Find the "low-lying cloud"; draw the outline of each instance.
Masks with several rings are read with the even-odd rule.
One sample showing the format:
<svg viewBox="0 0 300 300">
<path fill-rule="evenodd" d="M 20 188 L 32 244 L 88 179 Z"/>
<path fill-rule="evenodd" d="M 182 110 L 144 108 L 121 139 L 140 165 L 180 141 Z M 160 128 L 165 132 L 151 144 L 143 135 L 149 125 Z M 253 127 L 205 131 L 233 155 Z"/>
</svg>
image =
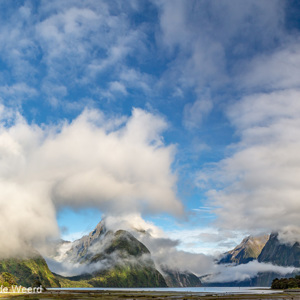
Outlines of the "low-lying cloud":
<svg viewBox="0 0 300 300">
<path fill-rule="evenodd" d="M 248 263 L 239 265 L 231 264 L 217 264 L 218 258 L 213 256 L 179 250 L 180 241 L 168 237 L 161 229 L 150 222 L 146 221 L 138 214 L 130 214 L 121 218 L 114 216 L 108 216 L 101 220 L 107 230 L 114 232 L 120 229 L 124 229 L 128 231 L 146 246 L 150 250 L 150 254 L 145 254 L 140 257 L 131 257 L 125 258 L 116 251 L 108 257 L 97 263 L 88 263 L 81 261 L 76 251 L 69 251 L 73 246 L 76 250 L 76 246 L 80 241 L 78 240 L 71 243 L 63 243 L 58 249 L 56 256 L 46 258 L 50 269 L 56 273 L 66 276 L 71 276 L 94 272 L 112 267 L 116 264 L 129 263 L 146 263 L 153 259 L 156 268 L 164 275 L 166 270 L 185 272 L 191 272 L 200 277 L 204 283 L 215 283 L 238 282 L 249 280 L 254 278 L 262 273 L 275 273 L 279 276 L 292 275 L 300 270 L 299 268 L 274 265 L 270 263 L 260 263 L 256 260 Z M 88 252 L 92 256 L 102 252 L 111 242 L 112 235 L 103 235 L 95 244 L 88 248 Z"/>
<path fill-rule="evenodd" d="M 163 269 L 169 269 L 184 272 L 188 271 L 200 276 L 208 273 L 214 269 L 214 257 L 208 255 L 197 253 L 191 253 L 186 251 L 178 250 L 177 247 L 181 241 L 170 238 L 159 228 L 153 224 L 142 219 L 139 215 L 135 214 L 122 218 L 122 220 L 116 217 L 109 217 L 105 218 L 105 223 L 108 229 L 112 230 L 125 229 L 130 232 L 149 249 L 151 256 L 155 263 L 157 269 L 163 273 Z"/>
<path fill-rule="evenodd" d="M 99 110 L 85 110 L 73 121 L 51 126 L 30 124 L 18 113 L 1 106 L 0 113 L 0 223 L 1 255 L 17 252 L 26 244 L 42 241 L 51 236 L 58 236 L 59 232 L 56 220 L 56 213 L 59 208 L 67 206 L 79 208 L 84 207 L 96 207 L 111 214 L 125 214 L 130 212 L 149 213 L 165 212 L 179 216 L 183 214 L 183 206 L 176 196 L 176 176 L 172 173 L 171 166 L 174 156 L 174 146 L 165 146 L 161 134 L 167 127 L 166 122 L 160 117 L 139 109 L 134 109 L 131 117 L 108 119 Z"/>
<path fill-rule="evenodd" d="M 209 282 L 232 282 L 236 281 L 238 282 L 248 280 L 255 277 L 260 273 L 268 272 L 275 273 L 279 274 L 283 276 L 287 274 L 291 274 L 295 271 L 300 270 L 293 267 L 285 267 L 281 266 L 273 265 L 269 263 L 260 263 L 256 260 L 250 262 L 246 264 L 237 265 L 233 266 L 227 265 L 216 265 L 215 272 L 213 275 L 207 277 L 204 281 Z"/>
</svg>

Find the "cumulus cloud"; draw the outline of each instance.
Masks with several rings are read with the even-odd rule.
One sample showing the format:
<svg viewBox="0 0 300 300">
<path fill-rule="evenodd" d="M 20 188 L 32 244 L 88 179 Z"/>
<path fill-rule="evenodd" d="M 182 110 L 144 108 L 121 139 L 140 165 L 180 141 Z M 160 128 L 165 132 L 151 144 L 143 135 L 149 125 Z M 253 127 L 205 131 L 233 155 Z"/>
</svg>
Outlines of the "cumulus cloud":
<svg viewBox="0 0 300 300">
<path fill-rule="evenodd" d="M 71 122 L 63 122 L 56 126 L 28 124 L 18 112 L 11 116 L 9 124 L 5 118 L 5 108 L 1 106 L 0 149 L 0 176 L 1 180 L 0 199 L 1 207 L 0 216 L 1 224 L 0 235 L 2 243 L 1 253 L 21 249 L 23 243 L 32 243 L 58 234 L 56 219 L 56 211 L 61 207 L 98 207 L 101 211 L 113 214 L 125 214 L 130 212 L 151 213 L 167 212 L 179 216 L 183 214 L 183 206 L 176 196 L 176 176 L 172 173 L 171 166 L 174 156 L 174 146 L 165 146 L 161 134 L 166 128 L 166 123 L 162 118 L 138 109 L 134 109 L 131 117 L 125 121 L 123 117 L 118 120 L 107 120 L 101 112 L 96 110 L 86 110 Z"/>
<path fill-rule="evenodd" d="M 116 231 L 121 229 L 129 231 L 132 233 L 136 234 L 139 232 L 146 232 L 152 236 L 156 238 L 157 237 L 158 238 L 164 236 L 164 231 L 152 223 L 143 219 L 140 214 L 136 213 L 129 213 L 121 217 L 117 216 L 107 215 L 104 217 L 105 225 L 108 229 L 109 230 Z"/>
<path fill-rule="evenodd" d="M 300 225 L 298 215 L 300 210 L 299 201 L 299 189 L 297 181 L 300 172 L 299 157 L 300 150 L 299 146 L 300 138 L 298 129 L 300 124 L 299 113 L 299 54 L 298 38 L 294 32 L 287 32 L 283 26 L 287 11 L 283 2 L 278 1 L 267 4 L 262 2 L 250 1 L 246 12 L 237 4 L 235 10 L 228 1 L 223 6 L 224 11 L 230 12 L 233 19 L 224 25 L 228 42 L 219 37 L 217 39 L 227 53 L 236 54 L 235 60 L 239 65 L 234 66 L 229 73 L 238 93 L 237 97 L 226 104 L 225 113 L 230 123 L 238 141 L 228 147 L 225 153 L 225 158 L 218 162 L 207 165 L 198 174 L 197 181 L 198 187 L 209 191 L 207 193 L 209 205 L 215 204 L 215 211 L 218 217 L 217 225 L 226 229 L 237 229 L 254 233 L 278 231 L 282 241 L 293 243 L 299 240 L 299 231 Z M 252 52 L 240 47 L 249 46 L 256 40 L 258 30 L 266 26 L 259 35 L 259 51 Z M 255 25 L 251 25 L 252 32 L 248 32 L 250 24 L 244 23 L 244 18 L 255 11 L 257 12 Z M 250 43 L 244 43 L 242 38 L 237 36 L 245 30 Z M 239 40 L 235 46 L 231 45 L 230 40 L 235 37 Z M 264 10 L 268 16 L 264 21 L 259 14 Z M 212 11 L 213 15 L 218 13 L 216 6 Z M 241 26 L 231 27 L 237 21 Z M 230 56 L 225 56 L 225 61 L 230 61 Z M 276 39 L 272 41 L 268 40 L 272 36 Z M 234 14 L 240 12 L 240 17 Z M 243 59 L 245 53 L 247 60 Z"/>
<path fill-rule="evenodd" d="M 212 189 L 207 193 L 210 200 L 218 207 L 215 211 L 219 215 L 220 227 L 245 230 L 283 231 L 291 225 L 299 228 L 300 224 L 298 215 L 300 210 L 300 204 L 298 200 L 300 196 L 299 185 L 297 179 L 300 175 L 300 137 L 299 133 L 300 119 L 299 90 L 295 89 L 257 94 L 245 97 L 228 109 L 228 117 L 240 138 L 239 142 L 231 147 L 228 157 L 222 160 L 211 168 L 203 175 L 199 175 L 200 184 L 207 185 L 210 179 L 217 185 L 218 190 Z M 289 236 L 291 237 L 292 230 L 287 230 Z"/>
</svg>

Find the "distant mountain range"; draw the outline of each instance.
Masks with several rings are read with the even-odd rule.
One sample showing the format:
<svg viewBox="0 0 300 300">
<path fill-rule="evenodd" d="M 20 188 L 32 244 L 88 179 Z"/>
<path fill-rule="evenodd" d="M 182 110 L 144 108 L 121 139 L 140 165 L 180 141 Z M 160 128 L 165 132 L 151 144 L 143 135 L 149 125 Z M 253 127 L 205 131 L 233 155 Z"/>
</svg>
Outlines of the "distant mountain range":
<svg viewBox="0 0 300 300">
<path fill-rule="evenodd" d="M 76 276 L 63 276 L 51 272 L 44 258 L 36 251 L 32 249 L 27 253 L 26 258 L 14 259 L 6 259 L 0 260 L 0 273 L 7 272 L 13 275 L 18 284 L 25 286 L 35 286 L 41 284 L 46 287 L 161 287 L 174 286 L 178 287 L 195 286 L 201 286 L 201 282 L 197 276 L 189 272 L 182 272 L 164 267 L 156 266 L 147 247 L 136 238 L 129 232 L 124 230 L 118 230 L 114 232 L 107 229 L 104 221 L 101 221 L 91 233 L 73 242 L 61 241 L 57 243 L 52 256 L 49 262 L 52 267 L 56 265 L 77 267 L 77 272 Z M 156 268 L 159 267 L 160 271 Z"/>
<path fill-rule="evenodd" d="M 271 263 L 275 265 L 287 267 L 290 266 L 296 267 L 300 267 L 300 246 L 298 242 L 291 244 L 284 244 L 279 241 L 278 237 L 278 233 L 273 233 L 270 235 L 265 235 L 256 237 L 248 236 L 237 246 L 233 250 L 226 252 L 223 256 L 219 261 L 219 263 L 226 263 L 245 264 L 251 261 L 256 259 L 262 263 Z"/>
<path fill-rule="evenodd" d="M 300 247 L 298 242 L 291 244 L 284 244 L 279 241 L 278 237 L 278 233 L 273 233 L 269 236 L 265 235 L 257 237 L 248 236 L 241 243 L 232 250 L 225 253 L 219 261 L 220 264 L 234 264 L 238 265 L 242 264 L 246 264 L 251 261 L 256 260 L 261 263 L 270 263 L 273 265 L 285 267 L 299 267 L 300 263 Z M 293 277 L 299 273 L 296 272 L 283 275 L 275 272 L 262 272 L 253 278 L 237 282 L 228 282 L 224 283 L 216 282 L 208 285 L 221 286 L 270 286 L 274 278 L 278 278 L 287 277 L 285 278 Z"/>
<path fill-rule="evenodd" d="M 242 281 L 228 282 L 214 282 L 207 280 L 211 275 L 199 277 L 188 271 L 184 272 L 164 266 L 155 264 L 148 248 L 128 231 L 124 230 L 111 231 L 106 228 L 105 221 L 101 221 L 91 233 L 73 242 L 59 241 L 56 245 L 51 259 L 47 260 L 52 271 L 56 270 L 57 274 L 51 272 L 44 258 L 36 251 L 30 248 L 26 249 L 26 257 L 15 259 L 0 259 L 0 275 L 5 272 L 12 274 L 17 283 L 26 286 L 35 286 L 41 284 L 46 287 L 168 287 L 178 287 L 201 286 L 203 281 L 205 286 L 270 286 L 273 279 L 283 277 L 279 273 L 269 272 L 259 273 L 256 277 Z M 248 236 L 237 246 L 232 250 L 225 253 L 218 262 L 218 264 L 235 265 L 244 265 L 254 260 L 263 263 L 271 263 L 275 265 L 285 267 L 289 266 L 300 267 L 300 247 L 298 242 L 291 245 L 280 243 L 277 232 L 270 235 L 265 235 L 257 237 Z M 75 271 L 74 275 L 62 276 L 57 266 L 72 267 Z M 284 275 L 288 277 L 295 275 L 297 273 Z"/>
</svg>

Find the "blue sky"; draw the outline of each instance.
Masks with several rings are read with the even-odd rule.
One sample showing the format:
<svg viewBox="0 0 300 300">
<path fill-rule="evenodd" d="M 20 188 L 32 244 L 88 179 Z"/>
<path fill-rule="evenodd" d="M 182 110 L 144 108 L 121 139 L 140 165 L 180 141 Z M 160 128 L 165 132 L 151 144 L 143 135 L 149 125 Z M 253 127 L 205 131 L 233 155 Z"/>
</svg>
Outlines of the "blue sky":
<svg viewBox="0 0 300 300">
<path fill-rule="evenodd" d="M 298 147 L 300 64 L 299 19 L 300 9 L 298 1 L 237 1 L 154 0 L 149 1 L 0 1 L 0 117 L 4 167 L 16 171 L 0 173 L 2 180 L 18 187 L 25 173 L 36 184 L 39 178 L 45 188 L 43 194 L 56 219 L 64 238 L 70 238 L 92 229 L 103 215 L 126 213 L 130 206 L 145 219 L 164 229 L 171 237 L 182 239 L 182 248 L 199 252 L 214 248 L 222 250 L 232 247 L 245 234 L 253 234 L 283 229 L 282 234 L 290 239 L 300 226 L 297 216 L 300 190 L 294 179 L 300 174 Z M 90 186 L 92 179 L 106 175 L 115 179 L 103 186 L 112 189 L 101 193 L 96 181 Z M 19 158 L 7 158 L 11 148 L 12 144 Z M 72 192 L 70 186 L 78 183 L 78 190 Z M 124 181 L 134 186 L 130 192 Z M 131 162 L 132 169 L 122 164 Z M 79 178 L 85 178 L 85 186 Z"/>
</svg>

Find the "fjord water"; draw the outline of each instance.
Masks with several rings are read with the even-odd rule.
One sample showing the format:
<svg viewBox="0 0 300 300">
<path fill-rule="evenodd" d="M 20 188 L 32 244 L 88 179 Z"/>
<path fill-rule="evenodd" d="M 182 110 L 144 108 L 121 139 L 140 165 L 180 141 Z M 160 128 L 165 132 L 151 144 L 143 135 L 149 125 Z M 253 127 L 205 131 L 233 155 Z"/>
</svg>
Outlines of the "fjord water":
<svg viewBox="0 0 300 300">
<path fill-rule="evenodd" d="M 175 288 L 169 287 L 171 288 L 49 288 L 48 290 L 74 291 L 105 291 L 109 290 L 114 291 L 136 291 L 159 292 L 185 292 L 189 293 L 218 294 L 266 294 L 283 292 L 280 290 L 272 290 L 268 287 L 195 287 Z"/>
</svg>

